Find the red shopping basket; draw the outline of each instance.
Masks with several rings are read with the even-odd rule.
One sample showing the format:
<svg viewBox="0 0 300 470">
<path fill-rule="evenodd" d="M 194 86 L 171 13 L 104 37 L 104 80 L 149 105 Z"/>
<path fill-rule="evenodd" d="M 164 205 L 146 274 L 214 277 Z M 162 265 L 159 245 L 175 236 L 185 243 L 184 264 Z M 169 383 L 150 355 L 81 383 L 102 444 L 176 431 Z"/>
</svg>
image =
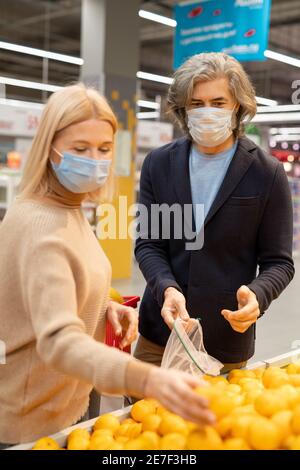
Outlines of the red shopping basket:
<svg viewBox="0 0 300 470">
<path fill-rule="evenodd" d="M 123 337 L 123 336 L 118 337 L 116 336 L 110 323 L 108 321 L 106 324 L 106 336 L 105 343 L 110 346 L 120 349 L 119 345 Z M 136 296 L 123 296 L 124 301 L 122 305 L 129 306 L 135 308 L 137 307 L 139 300 L 140 302 L 140 297 Z M 130 345 L 122 350 L 125 352 L 130 353 L 131 351 L 131 347 Z"/>
</svg>

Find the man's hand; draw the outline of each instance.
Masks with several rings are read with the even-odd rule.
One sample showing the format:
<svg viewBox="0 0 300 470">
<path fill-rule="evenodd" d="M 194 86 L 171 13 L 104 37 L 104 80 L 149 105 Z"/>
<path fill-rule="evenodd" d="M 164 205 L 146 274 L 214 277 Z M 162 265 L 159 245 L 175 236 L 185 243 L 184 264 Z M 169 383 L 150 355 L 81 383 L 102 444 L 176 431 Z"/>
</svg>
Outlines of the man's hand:
<svg viewBox="0 0 300 470">
<path fill-rule="evenodd" d="M 186 309 L 186 303 L 185 298 L 182 293 L 175 288 L 170 287 L 165 290 L 164 295 L 164 303 L 161 312 L 161 314 L 165 322 L 171 330 L 173 328 L 173 324 L 177 317 L 181 318 L 184 321 L 188 321 L 190 318 Z"/>
<path fill-rule="evenodd" d="M 220 312 L 224 317 L 230 324 L 233 329 L 234 330 L 240 333 L 244 333 L 252 324 L 256 322 L 258 317 L 260 314 L 259 305 L 255 293 L 248 288 L 248 287 L 244 285 L 239 288 L 237 292 L 238 310 L 236 311 L 232 311 L 224 309 Z"/>
</svg>

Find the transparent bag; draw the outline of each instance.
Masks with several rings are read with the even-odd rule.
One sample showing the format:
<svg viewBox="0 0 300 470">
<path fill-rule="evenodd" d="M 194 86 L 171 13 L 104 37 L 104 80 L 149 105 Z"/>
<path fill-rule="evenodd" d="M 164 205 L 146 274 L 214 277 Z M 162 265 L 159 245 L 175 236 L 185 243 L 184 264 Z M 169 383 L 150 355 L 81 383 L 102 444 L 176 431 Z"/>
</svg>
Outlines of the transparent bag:
<svg viewBox="0 0 300 470">
<path fill-rule="evenodd" d="M 219 375 L 223 365 L 221 362 L 209 355 L 204 348 L 202 328 L 199 319 L 191 319 L 187 322 L 184 322 L 180 319 L 176 319 L 170 336 L 165 349 L 162 361 L 161 367 L 168 369 L 172 368 L 198 376 L 204 374 L 215 376 Z"/>
</svg>

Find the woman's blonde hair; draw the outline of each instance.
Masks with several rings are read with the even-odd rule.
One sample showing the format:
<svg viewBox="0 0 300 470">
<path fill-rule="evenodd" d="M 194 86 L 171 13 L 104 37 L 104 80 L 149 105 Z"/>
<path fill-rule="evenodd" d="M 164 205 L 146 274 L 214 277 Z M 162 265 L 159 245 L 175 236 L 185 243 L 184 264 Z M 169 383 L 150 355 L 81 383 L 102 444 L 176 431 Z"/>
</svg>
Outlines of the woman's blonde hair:
<svg viewBox="0 0 300 470">
<path fill-rule="evenodd" d="M 51 146 L 58 132 L 62 131 L 69 126 L 87 120 L 94 118 L 106 121 L 110 123 L 115 134 L 118 127 L 117 119 L 105 98 L 98 93 L 95 89 L 89 88 L 79 82 L 78 84 L 67 86 L 56 92 L 51 96 L 46 104 L 42 114 L 36 134 L 33 140 L 24 170 L 22 180 L 20 186 L 20 197 L 27 197 L 34 194 L 44 196 L 49 192 L 48 164 L 51 150 Z M 112 199 L 114 189 L 114 180 L 113 169 L 111 169 L 108 179 L 104 186 L 97 190 L 87 195 L 90 200 L 99 201 Z"/>
<path fill-rule="evenodd" d="M 224 53 L 202 53 L 193 56 L 184 63 L 174 74 L 174 81 L 170 87 L 167 100 L 169 113 L 173 116 L 185 133 L 190 136 L 187 121 L 186 108 L 189 104 L 191 100 L 194 87 L 197 83 L 209 81 L 224 77 L 228 78 L 229 86 L 230 91 L 233 97 L 240 106 L 236 118 L 236 126 L 234 130 L 235 135 L 241 135 L 243 132 L 244 124 L 255 116 L 257 108 L 255 93 L 254 89 L 249 78 L 241 64 L 234 58 Z"/>
</svg>

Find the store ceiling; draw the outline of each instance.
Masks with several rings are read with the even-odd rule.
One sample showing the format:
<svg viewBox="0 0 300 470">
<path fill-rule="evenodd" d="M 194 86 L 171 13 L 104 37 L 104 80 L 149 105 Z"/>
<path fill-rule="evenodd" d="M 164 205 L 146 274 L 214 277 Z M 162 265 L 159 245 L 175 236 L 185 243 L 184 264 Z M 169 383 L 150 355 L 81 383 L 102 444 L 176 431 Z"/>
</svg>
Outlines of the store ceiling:
<svg viewBox="0 0 300 470">
<path fill-rule="evenodd" d="M 0 40 L 80 57 L 80 26 L 81 0 L 0 0 Z M 0 50 L 0 76 L 5 76 L 41 82 L 46 79 L 52 84 L 62 85 L 79 78 L 79 66 L 49 60 L 48 77 L 46 73 L 45 61 L 39 58 L 23 54 Z M 172 75 L 173 28 L 146 20 L 140 19 L 140 70 L 163 75 Z M 256 86 L 257 95 L 275 99 L 282 104 L 291 103 L 292 90 L 291 85 L 294 80 L 300 79 L 300 69 L 271 60 L 263 62 L 246 63 L 245 66 Z M 273 0 L 269 49 L 299 58 L 300 28 L 300 0 Z M 178 0 L 141 1 L 141 8 L 167 16 L 172 16 L 172 9 Z M 9 86 L 6 91 L 9 98 L 41 101 L 47 97 L 48 93 Z M 166 85 L 143 81 L 141 91 L 144 98 L 154 99 L 156 95 L 165 95 Z M 131 1 L 124 0 L 124 4 Z"/>
</svg>

